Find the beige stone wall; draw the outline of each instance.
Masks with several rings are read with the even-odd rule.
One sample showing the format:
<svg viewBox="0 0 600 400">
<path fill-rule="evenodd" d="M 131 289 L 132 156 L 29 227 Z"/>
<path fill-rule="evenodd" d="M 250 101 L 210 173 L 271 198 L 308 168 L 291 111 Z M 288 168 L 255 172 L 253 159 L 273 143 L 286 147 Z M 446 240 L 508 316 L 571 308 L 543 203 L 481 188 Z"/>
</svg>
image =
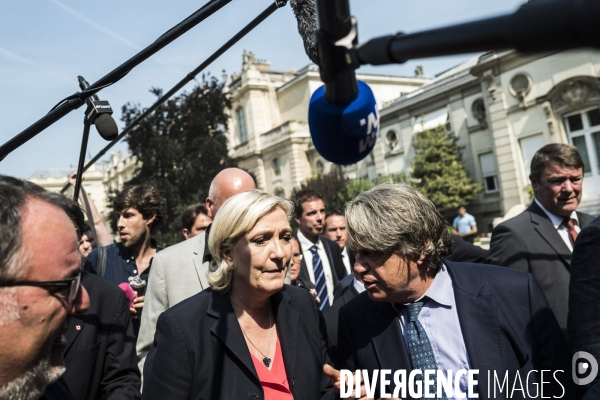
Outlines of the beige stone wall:
<svg viewBox="0 0 600 400">
<path fill-rule="evenodd" d="M 250 170 L 257 178 L 257 183 L 259 187 L 271 193 L 283 194 L 288 197 L 300 184 L 320 171 L 326 173 L 331 170 L 332 164 L 323 159 L 312 146 L 307 122 L 310 96 L 322 85 L 317 67 L 310 65 L 298 71 L 279 72 L 271 71 L 267 62 L 257 62 L 251 53 L 245 53 L 241 76 L 236 76 L 227 88 L 232 95 L 232 107 L 229 137 L 230 154 L 237 162 L 238 166 Z M 380 107 L 401 96 L 419 88 L 428 79 L 418 78 L 407 78 L 371 75 L 357 75 L 371 86 Z M 377 169 L 375 159 L 371 157 L 367 164 L 355 166 L 355 172 L 349 171 L 349 175 L 364 175 L 373 179 L 377 178 Z M 235 111 L 240 107 L 244 109 L 245 120 L 248 139 L 248 143 L 239 143 L 239 121 Z M 274 173 L 274 159 L 278 160 L 281 171 L 280 176 Z"/>
<path fill-rule="evenodd" d="M 481 155 L 493 152 L 499 189 L 497 193 L 481 193 L 470 208 L 486 228 L 491 226 L 493 214 L 502 215 L 515 205 L 529 205 L 528 184 L 528 163 L 521 149 L 521 141 L 533 138 L 544 143 L 569 143 L 562 116 L 567 112 L 557 112 L 557 103 L 570 113 L 600 106 L 600 80 L 600 52 L 585 50 L 577 51 L 531 56 L 524 56 L 511 52 L 491 53 L 465 63 L 466 68 L 458 67 L 411 95 L 400 99 L 381 110 L 382 119 L 380 135 L 373 154 L 379 175 L 409 172 L 414 153 L 411 143 L 414 133 L 415 120 L 421 115 L 445 108 L 454 133 L 463 149 L 463 156 L 468 174 L 477 182 L 483 183 L 483 174 L 480 159 Z M 600 176 L 585 176 L 583 206 L 589 211 L 600 210 Z M 529 89 L 524 92 L 517 92 L 510 82 L 520 75 L 528 78 L 520 81 L 529 83 Z M 392 154 L 386 135 L 392 130 L 399 136 L 396 154 Z M 486 116 L 482 119 L 472 110 L 476 101 L 484 101 Z M 580 86 L 567 93 L 569 87 L 566 83 L 583 81 Z M 362 161 L 353 171 L 365 171 Z"/>
</svg>

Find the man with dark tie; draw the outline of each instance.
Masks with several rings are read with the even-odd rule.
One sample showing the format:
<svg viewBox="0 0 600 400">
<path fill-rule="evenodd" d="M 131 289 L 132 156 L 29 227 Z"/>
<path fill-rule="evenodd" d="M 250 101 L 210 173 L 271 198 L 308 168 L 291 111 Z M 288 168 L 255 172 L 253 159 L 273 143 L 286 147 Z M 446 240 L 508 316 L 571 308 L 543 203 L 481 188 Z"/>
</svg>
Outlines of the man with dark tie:
<svg viewBox="0 0 600 400">
<path fill-rule="evenodd" d="M 581 157 L 574 146 L 562 144 L 549 144 L 538 150 L 532 158 L 530 180 L 535 195 L 534 202 L 521 214 L 500 224 L 493 230 L 488 259 L 488 263 L 502 266 L 533 274 L 539 283 L 564 333 L 566 333 L 569 295 L 570 269 L 573 248 L 573 244 L 580 230 L 587 226 L 594 218 L 590 215 L 576 211 L 581 200 L 584 170 L 584 165 Z"/>
<path fill-rule="evenodd" d="M 334 242 L 322 236 L 324 230 L 325 214 L 325 207 L 322 196 L 317 192 L 310 190 L 301 190 L 294 196 L 294 218 L 299 226 L 297 237 L 303 254 L 301 271 L 298 278 L 305 282 L 309 281 L 314 284 L 320 302 L 319 307 L 321 311 L 326 310 L 333 302 L 334 288 L 338 281 L 345 277 L 347 273 L 343 261 L 340 247 Z"/>
<path fill-rule="evenodd" d="M 478 370 L 472 390 L 481 399 L 500 398 L 529 399 L 542 384 L 544 396 L 569 399 L 578 398 L 570 373 L 570 360 L 565 340 L 537 281 L 529 274 L 489 265 L 443 261 L 450 251 L 450 241 L 446 222 L 430 201 L 410 186 L 402 184 L 383 184 L 359 195 L 346 206 L 348 240 L 356 255 L 354 269 L 364 283 L 366 290 L 340 309 L 338 333 L 338 367 L 352 371 L 367 370 L 371 377 L 375 370 L 405 371 L 407 376 L 416 369 L 416 386 L 427 387 L 429 392 L 435 391 L 436 374 L 441 373 L 446 381 L 451 374 L 450 388 L 453 394 L 447 393 L 442 385 L 442 399 L 469 397 L 469 382 L 465 374 L 456 379 L 457 370 Z M 487 377 L 495 374 L 502 380 L 507 379 L 511 382 L 500 389 Z M 424 377 L 430 369 L 436 371 L 432 384 Z M 511 390 L 517 377 L 523 390 Z M 387 391 L 392 394 L 395 387 L 393 378 Z M 328 370 L 328 375 L 334 379 L 338 375 Z M 376 393 L 381 393 L 380 379 Z"/>
</svg>

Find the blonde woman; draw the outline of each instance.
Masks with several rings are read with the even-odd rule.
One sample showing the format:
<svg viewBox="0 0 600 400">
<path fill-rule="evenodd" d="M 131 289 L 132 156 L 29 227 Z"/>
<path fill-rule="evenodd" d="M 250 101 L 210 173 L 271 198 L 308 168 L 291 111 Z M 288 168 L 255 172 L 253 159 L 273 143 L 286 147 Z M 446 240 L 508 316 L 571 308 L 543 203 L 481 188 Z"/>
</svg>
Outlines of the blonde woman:
<svg viewBox="0 0 600 400">
<path fill-rule="evenodd" d="M 210 288 L 164 312 L 158 320 L 155 339 L 145 364 L 143 399 L 225 399 L 310 400 L 333 397 L 330 380 L 322 372 L 324 362 L 328 363 L 324 325 L 316 305 L 308 291 L 283 284 L 292 255 L 290 219 L 293 206 L 286 200 L 255 190 L 236 195 L 223 204 L 212 225 L 209 241 L 209 248 L 215 260 L 207 275 Z"/>
</svg>

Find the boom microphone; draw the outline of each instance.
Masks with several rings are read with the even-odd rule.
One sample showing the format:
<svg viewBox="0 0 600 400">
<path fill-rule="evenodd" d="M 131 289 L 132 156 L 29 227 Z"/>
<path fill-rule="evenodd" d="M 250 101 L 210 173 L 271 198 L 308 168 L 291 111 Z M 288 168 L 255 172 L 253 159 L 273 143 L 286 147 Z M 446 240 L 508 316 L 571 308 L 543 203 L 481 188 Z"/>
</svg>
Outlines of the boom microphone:
<svg viewBox="0 0 600 400">
<path fill-rule="evenodd" d="M 107 101 L 98 100 L 100 99 L 95 94 L 86 100 L 88 107 L 85 113 L 86 121 L 90 124 L 94 124 L 98 132 L 102 138 L 108 141 L 112 141 L 118 137 L 118 127 L 111 115 L 113 113 L 112 109 Z M 87 89 L 90 85 L 82 76 L 78 76 L 79 85 L 82 90 Z"/>
<path fill-rule="evenodd" d="M 315 8 L 314 0 L 290 0 L 290 5 L 292 8 L 298 23 L 298 31 L 303 40 L 305 51 L 311 61 L 315 64 L 319 65 L 319 62 L 315 37 L 315 33 L 317 29 L 316 11 Z"/>
<path fill-rule="evenodd" d="M 317 11 L 319 26 L 316 36 L 317 40 L 321 81 L 325 83 L 312 96 L 310 100 L 308 122 L 314 146 L 321 156 L 333 163 L 344 165 L 356 163 L 368 155 L 374 146 L 379 132 L 379 115 L 375 98 L 371 90 L 366 83 L 356 80 L 354 67 L 348 63 L 348 50 L 358 43 L 356 21 L 350 14 L 348 0 L 317 0 Z"/>
</svg>

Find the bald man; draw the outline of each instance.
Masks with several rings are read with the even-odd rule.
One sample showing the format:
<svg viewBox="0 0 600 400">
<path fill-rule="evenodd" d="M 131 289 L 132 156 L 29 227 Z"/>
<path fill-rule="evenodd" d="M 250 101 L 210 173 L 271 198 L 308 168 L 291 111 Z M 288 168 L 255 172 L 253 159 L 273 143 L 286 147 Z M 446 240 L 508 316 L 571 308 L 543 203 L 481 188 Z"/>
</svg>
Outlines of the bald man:
<svg viewBox="0 0 600 400">
<path fill-rule="evenodd" d="M 176 304 L 198 293 L 209 286 L 206 280 L 206 273 L 212 257 L 208 249 L 208 237 L 211 225 L 203 233 L 163 250 L 154 257 L 145 298 L 145 305 L 141 320 L 141 325 L 137 342 L 137 350 L 140 369 L 143 373 L 143 364 L 147 353 L 153 342 L 157 319 L 161 313 Z M 210 185 L 209 195 L 206 199 L 206 206 L 209 216 L 213 219 L 221 206 L 226 200 L 235 195 L 256 188 L 253 178 L 246 172 L 237 168 L 227 168 L 217 174 Z"/>
</svg>

